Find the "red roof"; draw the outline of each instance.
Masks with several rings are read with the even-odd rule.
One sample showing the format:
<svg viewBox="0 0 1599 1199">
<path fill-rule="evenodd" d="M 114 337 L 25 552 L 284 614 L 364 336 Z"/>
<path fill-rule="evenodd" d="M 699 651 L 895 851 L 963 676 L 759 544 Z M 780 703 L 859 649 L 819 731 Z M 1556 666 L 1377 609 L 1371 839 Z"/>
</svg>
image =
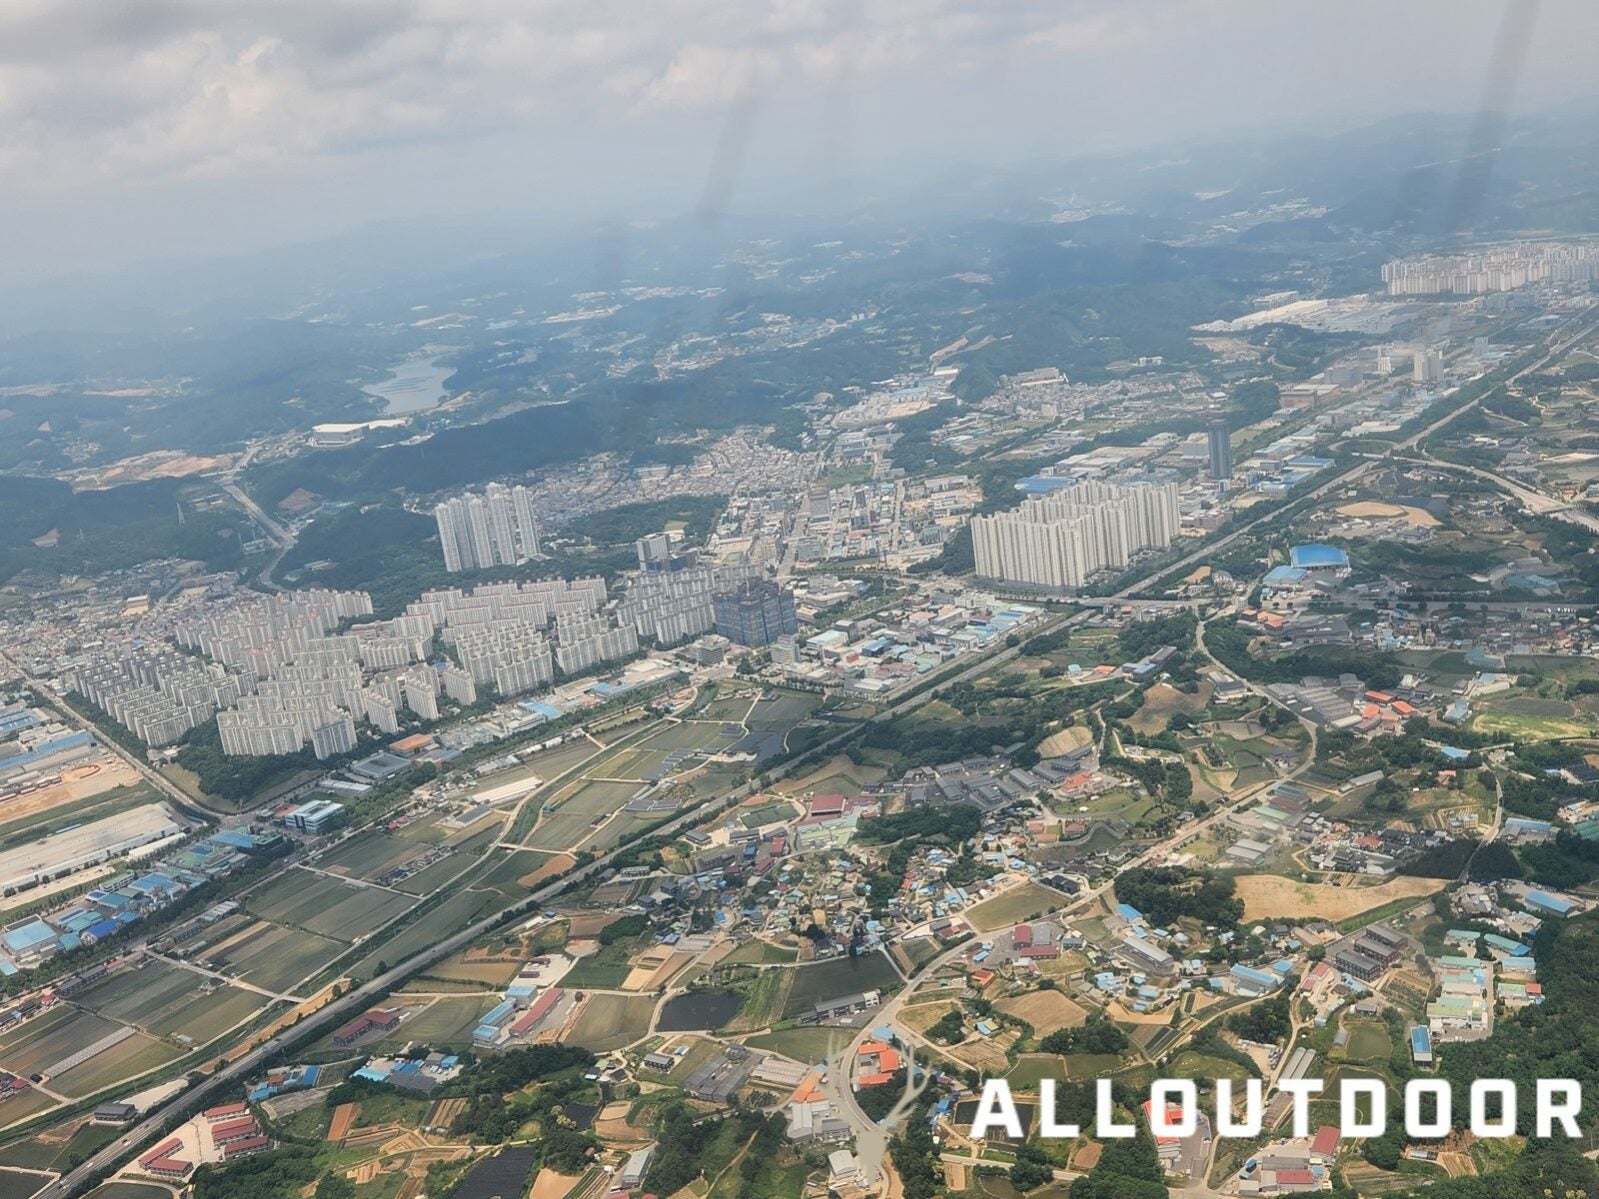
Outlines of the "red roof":
<svg viewBox="0 0 1599 1199">
<path fill-rule="evenodd" d="M 232 1157 L 266 1148 L 271 1144 L 269 1138 L 262 1136 L 257 1136 L 223 1147 L 224 1157 Z"/>
<path fill-rule="evenodd" d="M 845 805 L 845 797 L 841 794 L 823 794 L 814 796 L 808 802 L 808 812 L 811 816 L 842 813 Z"/>
<path fill-rule="evenodd" d="M 1341 1135 L 1337 1127 L 1330 1125 L 1322 1125 L 1317 1130 L 1311 1144 L 1311 1153 L 1325 1157 L 1329 1157 L 1336 1153 L 1340 1140 Z"/>
<path fill-rule="evenodd" d="M 1025 959 L 1053 959 L 1059 956 L 1059 948 L 1054 945 L 1039 945 L 1022 948 L 1019 952 L 1019 956 Z"/>
<path fill-rule="evenodd" d="M 1275 1171 L 1275 1180 L 1280 1185 L 1316 1185 L 1316 1178 L 1310 1171 L 1299 1169 L 1282 1169 Z"/>
<path fill-rule="evenodd" d="M 1032 943 L 1033 935 L 1030 924 L 1017 924 L 1013 930 L 1012 935 L 1013 946 L 1022 947 Z"/>
<path fill-rule="evenodd" d="M 249 1109 L 246 1103 L 236 1102 L 215 1107 L 206 1110 L 203 1115 L 210 1120 L 216 1120 L 241 1116 L 247 1114 Z"/>
</svg>

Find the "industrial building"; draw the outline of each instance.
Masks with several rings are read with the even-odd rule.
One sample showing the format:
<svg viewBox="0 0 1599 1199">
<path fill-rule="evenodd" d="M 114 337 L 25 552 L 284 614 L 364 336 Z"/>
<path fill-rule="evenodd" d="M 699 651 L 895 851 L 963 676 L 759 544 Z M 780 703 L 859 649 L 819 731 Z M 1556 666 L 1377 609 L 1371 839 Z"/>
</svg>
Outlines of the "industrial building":
<svg viewBox="0 0 1599 1199">
<path fill-rule="evenodd" d="M 145 845 L 184 834 L 188 828 L 163 804 L 148 804 L 97 821 L 70 828 L 0 853 L 0 894 L 10 895 L 120 856 Z"/>
</svg>

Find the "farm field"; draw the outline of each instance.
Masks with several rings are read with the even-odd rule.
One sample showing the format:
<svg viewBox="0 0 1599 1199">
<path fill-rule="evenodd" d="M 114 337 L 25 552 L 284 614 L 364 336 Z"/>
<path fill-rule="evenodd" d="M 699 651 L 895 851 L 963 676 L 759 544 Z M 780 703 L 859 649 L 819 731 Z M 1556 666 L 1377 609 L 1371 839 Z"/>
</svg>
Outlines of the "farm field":
<svg viewBox="0 0 1599 1199">
<path fill-rule="evenodd" d="M 643 1037 L 656 1003 L 656 997 L 651 995 L 629 996 L 598 993 L 587 1000 L 574 1026 L 564 1039 L 568 1042 L 581 1045 L 597 1053 L 609 1052 Z"/>
<path fill-rule="evenodd" d="M 818 1002 L 838 998 L 852 993 L 897 986 L 902 980 L 886 956 L 879 951 L 862 956 L 837 958 L 818 964 L 793 967 L 793 983 L 784 1006 L 783 1016 L 791 1017 L 810 1010 Z"/>
<path fill-rule="evenodd" d="M 474 886 L 495 890 L 509 900 L 524 897 L 537 883 L 537 874 L 553 855 L 541 853 L 535 849 L 500 850 L 500 859 L 472 881 Z"/>
<path fill-rule="evenodd" d="M 489 995 L 443 996 L 401 1022 L 395 1033 L 395 1043 L 415 1040 L 432 1045 L 454 1044 L 469 1045 L 474 1031 L 483 1015 L 496 1004 L 498 997 Z"/>
<path fill-rule="evenodd" d="M 1041 1036 L 1061 1028 L 1079 1027 L 1086 1022 L 1087 1013 L 1082 1006 L 1058 990 L 1038 990 L 1025 995 L 998 1000 L 995 1005 L 1001 1011 L 1025 1022 L 1032 1027 L 1036 1035 Z"/>
<path fill-rule="evenodd" d="M 467 926 L 500 901 L 500 897 L 492 892 L 466 890 L 451 896 L 413 921 L 377 946 L 350 969 L 355 977 L 364 979 L 372 977 L 378 962 L 398 962 L 435 943 L 442 938 Z"/>
<path fill-rule="evenodd" d="M 196 1043 L 206 1042 L 259 1010 L 267 1001 L 260 995 L 227 985 L 205 994 L 198 993 L 207 980 L 190 970 L 154 962 L 140 969 L 118 972 L 76 996 L 73 1002 L 98 1014 L 137 1026 L 157 1037 L 189 1036 Z"/>
<path fill-rule="evenodd" d="M 250 894 L 245 901 L 247 909 L 265 919 L 349 942 L 369 932 L 411 905 L 415 900 L 377 886 L 360 886 L 295 866 Z"/>
<path fill-rule="evenodd" d="M 164 1187 L 148 1184 L 119 1181 L 111 1181 L 103 1184 L 88 1195 L 85 1199 L 170 1199 L 170 1191 Z"/>
<path fill-rule="evenodd" d="M 827 1061 L 839 1050 L 848 1044 L 854 1035 L 851 1029 L 818 1027 L 802 1029 L 798 1027 L 760 1034 L 746 1039 L 745 1043 L 755 1048 L 767 1050 L 806 1064 L 819 1064 Z"/>
<path fill-rule="evenodd" d="M 1028 882 L 978 904 L 966 911 L 965 918 L 979 931 L 992 931 L 1009 927 L 1064 905 L 1068 900 L 1056 892 L 1032 882 Z"/>
<path fill-rule="evenodd" d="M 73 1098 L 89 1095 L 113 1084 L 166 1064 L 182 1055 L 180 1050 L 139 1032 L 49 1080 L 51 1087 Z"/>
<path fill-rule="evenodd" d="M 213 947 L 208 956 L 209 962 L 245 981 L 275 993 L 281 993 L 319 971 L 347 948 L 342 943 L 307 932 L 259 920 L 225 944 Z"/>
<path fill-rule="evenodd" d="M 1344 887 L 1301 883 L 1281 876 L 1245 874 L 1235 878 L 1236 894 L 1245 904 L 1244 920 L 1255 920 L 1316 917 L 1333 922 L 1345 920 L 1407 898 L 1420 899 L 1442 890 L 1443 881 L 1423 878 L 1396 878 L 1373 887 Z"/>
<path fill-rule="evenodd" d="M 13 1196 L 17 1199 L 28 1199 L 52 1180 L 47 1176 L 14 1169 L 0 1168 L 0 1193 L 9 1199 Z M 162 1191 L 162 1199 L 169 1199 L 169 1192 Z"/>
<path fill-rule="evenodd" d="M 375 879 L 420 852 L 418 844 L 399 835 L 383 831 L 368 831 L 353 836 L 316 862 L 321 869 L 365 879 Z"/>
<path fill-rule="evenodd" d="M 29 1020 L 0 1039 L 0 1066 L 15 1074 L 27 1076 L 37 1072 L 46 1072 L 75 1053 L 123 1027 L 117 1022 L 65 1005 L 61 1006 Z"/>
</svg>

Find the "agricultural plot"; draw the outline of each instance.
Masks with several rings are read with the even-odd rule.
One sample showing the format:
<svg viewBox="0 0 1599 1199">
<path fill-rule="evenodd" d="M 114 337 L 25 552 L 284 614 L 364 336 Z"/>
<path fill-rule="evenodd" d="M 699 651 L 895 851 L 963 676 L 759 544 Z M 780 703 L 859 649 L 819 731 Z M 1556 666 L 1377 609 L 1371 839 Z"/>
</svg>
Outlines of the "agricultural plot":
<svg viewBox="0 0 1599 1199">
<path fill-rule="evenodd" d="M 137 1026 L 153 1036 L 167 1038 L 186 1037 L 197 1044 L 205 1043 L 259 1011 L 267 1001 L 258 994 L 227 985 L 202 994 L 197 992 L 206 981 L 192 971 L 155 962 L 140 969 L 119 972 L 77 996 L 73 1002 L 103 1016 Z"/>
<path fill-rule="evenodd" d="M 282 874 L 265 886 L 251 893 L 245 903 L 249 910 L 264 918 L 350 943 L 391 919 L 414 903 L 412 898 L 376 886 L 360 886 L 296 867 Z"/>
<path fill-rule="evenodd" d="M 446 855 L 395 884 L 396 889 L 406 894 L 420 897 L 430 895 L 473 866 L 475 860 L 468 854 L 456 852 Z"/>
<path fill-rule="evenodd" d="M 1260 874 L 1238 875 L 1235 884 L 1237 896 L 1245 903 L 1245 921 L 1313 917 L 1339 922 L 1408 898 L 1419 900 L 1442 889 L 1444 881 L 1420 878 L 1397 878 L 1372 887 L 1344 887 L 1302 883 L 1280 876 Z"/>
<path fill-rule="evenodd" d="M 1066 902 L 1065 896 L 1035 883 L 1029 882 L 978 904 L 965 913 L 966 918 L 976 929 L 990 931 L 1011 926 L 1019 922 L 1040 916 Z"/>
<path fill-rule="evenodd" d="M 358 978 L 367 979 L 377 973 L 376 968 L 379 962 L 397 963 L 469 925 L 502 900 L 495 892 L 467 890 L 450 897 L 425 913 L 376 947 L 351 968 L 351 973 Z"/>
<path fill-rule="evenodd" d="M 598 822 L 620 810 L 640 787 L 639 783 L 598 781 L 585 777 L 549 801 L 559 805 L 554 812 L 544 812 L 526 843 L 533 849 L 559 851 L 578 848 Z"/>
<path fill-rule="evenodd" d="M 538 883 L 541 870 L 551 859 L 553 855 L 531 850 L 507 851 L 484 873 L 474 880 L 474 886 L 497 891 L 510 900 L 522 898 Z"/>
<path fill-rule="evenodd" d="M 0 1168 L 0 1194 L 17 1199 L 28 1199 L 53 1180 L 47 1176 L 19 1170 Z M 170 1193 L 162 1191 L 162 1199 L 167 1199 Z"/>
<path fill-rule="evenodd" d="M 1378 1021 L 1360 1020 L 1347 1022 L 1345 1028 L 1349 1035 L 1346 1044 L 1340 1049 L 1333 1051 L 1333 1056 L 1348 1061 L 1386 1063 L 1391 1053 L 1391 1040 L 1386 1025 Z"/>
<path fill-rule="evenodd" d="M 885 954 L 875 952 L 863 956 L 835 958 L 819 964 L 793 967 L 794 980 L 783 1009 L 784 1016 L 796 1016 L 812 1009 L 817 1003 L 868 990 L 881 990 L 896 986 L 902 981 Z"/>
<path fill-rule="evenodd" d="M 1085 1023 L 1087 1014 L 1082 1006 L 1059 990 L 1039 990 L 1023 995 L 999 1000 L 995 1006 L 1001 1011 L 1027 1023 L 1038 1037 L 1062 1028 L 1079 1027 Z"/>
<path fill-rule="evenodd" d="M 766 1050 L 805 1064 L 818 1064 L 828 1062 L 834 1054 L 849 1044 L 855 1033 L 851 1029 L 818 1027 L 808 1028 L 798 1027 L 760 1034 L 747 1038 L 745 1043 L 755 1048 Z"/>
<path fill-rule="evenodd" d="M 218 968 L 254 985 L 275 993 L 281 993 L 322 969 L 346 948 L 344 944 L 315 934 L 266 922 L 257 922 L 226 944 L 217 946 L 208 960 Z"/>
<path fill-rule="evenodd" d="M 419 848 L 417 844 L 398 835 L 382 831 L 370 831 L 353 836 L 317 862 L 322 869 L 364 879 L 375 879 L 418 854 Z"/>
<path fill-rule="evenodd" d="M 182 1055 L 181 1050 L 141 1033 L 125 1039 L 52 1078 L 50 1085 L 61 1093 L 75 1098 L 90 1095 L 102 1089 L 160 1067 Z"/>
<path fill-rule="evenodd" d="M 637 1040 L 645 1034 L 657 999 L 651 995 L 626 996 L 611 994 L 596 994 L 588 999 L 566 1041 L 583 1046 L 597 1053 L 609 1052 Z"/>
<path fill-rule="evenodd" d="M 76 1053 L 127 1027 L 117 1022 L 64 1005 L 28 1021 L 0 1038 L 0 1067 L 24 1077 L 39 1072 L 49 1072 Z"/>
<path fill-rule="evenodd" d="M 396 1043 L 414 1040 L 430 1045 L 469 1045 L 474 1031 L 481 1019 L 497 1002 L 497 995 L 443 996 L 401 1022 L 393 1035 Z"/>
<path fill-rule="evenodd" d="M 691 749 L 724 748 L 738 740 L 742 734 L 724 733 L 721 722 L 697 718 L 677 722 L 667 723 L 646 742 L 650 749 L 667 752 L 679 749 Z"/>
</svg>

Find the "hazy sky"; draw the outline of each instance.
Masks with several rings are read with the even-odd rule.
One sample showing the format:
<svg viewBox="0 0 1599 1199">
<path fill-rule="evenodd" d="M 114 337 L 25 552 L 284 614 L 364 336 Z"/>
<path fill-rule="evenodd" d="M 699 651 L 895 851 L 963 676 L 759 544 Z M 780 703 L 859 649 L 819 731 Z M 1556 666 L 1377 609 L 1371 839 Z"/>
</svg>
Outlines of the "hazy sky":
<svg viewBox="0 0 1599 1199">
<path fill-rule="evenodd" d="M 693 207 L 707 191 L 736 207 L 781 203 L 785 190 L 963 161 L 999 163 L 1247 130 L 1340 126 L 1398 112 L 1475 110 L 1483 94 L 1507 5 L 1501 0 L 1058 0 L 1054 4 L 986 0 L 81 0 L 5 0 L 0 6 L 0 276 L 15 279 L 175 253 L 254 249 L 391 217 L 510 210 L 552 220 L 676 213 Z M 1531 31 L 1511 107 L 1518 112 L 1595 95 L 1591 55 L 1599 39 L 1599 3 L 1588 0 L 1513 0 L 1518 23 Z M 747 144 L 748 153 L 718 158 L 717 145 Z"/>
</svg>

